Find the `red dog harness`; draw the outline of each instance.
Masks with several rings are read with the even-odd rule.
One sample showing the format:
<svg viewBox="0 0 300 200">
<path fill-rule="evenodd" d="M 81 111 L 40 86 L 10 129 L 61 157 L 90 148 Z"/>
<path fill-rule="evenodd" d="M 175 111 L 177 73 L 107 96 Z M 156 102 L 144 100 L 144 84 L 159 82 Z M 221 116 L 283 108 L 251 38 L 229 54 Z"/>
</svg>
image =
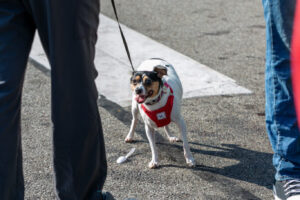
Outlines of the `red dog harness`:
<svg viewBox="0 0 300 200">
<path fill-rule="evenodd" d="M 166 83 L 163 85 L 170 89 L 170 94 L 168 98 L 167 103 L 163 107 L 153 111 L 149 110 L 147 110 L 145 106 L 142 104 L 141 106 L 143 110 L 152 121 L 154 121 L 157 126 L 158 127 L 162 127 L 168 125 L 171 121 L 171 113 L 173 106 L 174 97 L 172 88 Z"/>
</svg>

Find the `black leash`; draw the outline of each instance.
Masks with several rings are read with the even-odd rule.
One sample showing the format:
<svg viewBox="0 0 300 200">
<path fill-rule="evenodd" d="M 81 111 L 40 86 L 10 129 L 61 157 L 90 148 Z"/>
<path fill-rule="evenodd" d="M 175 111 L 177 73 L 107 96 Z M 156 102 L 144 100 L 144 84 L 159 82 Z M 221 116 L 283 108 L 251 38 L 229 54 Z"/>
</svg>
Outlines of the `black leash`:
<svg viewBox="0 0 300 200">
<path fill-rule="evenodd" d="M 115 16 L 117 20 L 120 32 L 122 37 L 123 43 L 125 47 L 128 58 L 131 65 L 131 67 L 133 71 L 134 72 L 135 72 L 132 62 L 128 46 L 124 35 L 121 27 L 119 21 L 116 8 L 114 0 L 111 0 L 112 5 L 114 10 Z"/>
</svg>

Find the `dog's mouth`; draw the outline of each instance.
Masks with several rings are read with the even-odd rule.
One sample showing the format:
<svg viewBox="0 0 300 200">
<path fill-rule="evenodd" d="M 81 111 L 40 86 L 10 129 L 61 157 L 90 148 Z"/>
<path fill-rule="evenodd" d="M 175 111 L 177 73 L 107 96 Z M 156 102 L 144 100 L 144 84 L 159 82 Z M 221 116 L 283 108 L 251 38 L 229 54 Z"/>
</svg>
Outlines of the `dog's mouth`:
<svg viewBox="0 0 300 200">
<path fill-rule="evenodd" d="M 145 102 L 146 98 L 146 96 L 144 95 L 136 95 L 135 99 L 138 103 L 142 103 Z"/>
<path fill-rule="evenodd" d="M 137 94 L 135 98 L 136 101 L 140 104 L 145 102 L 147 98 L 153 95 L 153 90 L 150 90 L 147 95 L 141 95 Z"/>
</svg>

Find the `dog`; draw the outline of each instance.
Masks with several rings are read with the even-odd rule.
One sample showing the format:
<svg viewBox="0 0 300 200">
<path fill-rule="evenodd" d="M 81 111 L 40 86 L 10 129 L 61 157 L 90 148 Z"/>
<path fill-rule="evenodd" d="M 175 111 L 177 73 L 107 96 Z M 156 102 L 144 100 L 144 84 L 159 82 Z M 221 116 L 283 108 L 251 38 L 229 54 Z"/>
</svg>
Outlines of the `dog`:
<svg viewBox="0 0 300 200">
<path fill-rule="evenodd" d="M 176 142 L 180 141 L 177 137 L 171 136 L 168 126 L 173 121 L 178 127 L 181 133 L 182 142 L 183 142 L 184 155 L 187 165 L 192 167 L 195 166 L 195 161 L 191 153 L 187 138 L 186 124 L 181 114 L 181 104 L 183 93 L 181 82 L 173 66 L 164 60 L 159 58 L 152 58 L 143 62 L 133 74 L 130 81 L 132 92 L 132 117 L 133 117 L 129 133 L 124 141 L 128 143 L 133 142 L 134 132 L 137 122 L 137 116 L 139 111 L 145 124 L 146 133 L 151 149 L 152 159 L 148 166 L 152 169 L 158 167 L 158 157 L 155 139 L 155 129 L 163 127 L 170 142 Z"/>
</svg>

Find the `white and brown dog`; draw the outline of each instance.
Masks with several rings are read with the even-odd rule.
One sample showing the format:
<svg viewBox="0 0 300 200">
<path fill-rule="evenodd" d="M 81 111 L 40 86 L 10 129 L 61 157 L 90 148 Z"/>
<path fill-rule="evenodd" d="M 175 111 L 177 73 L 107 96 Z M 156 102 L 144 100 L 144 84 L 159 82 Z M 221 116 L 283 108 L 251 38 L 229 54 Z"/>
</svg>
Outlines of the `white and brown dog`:
<svg viewBox="0 0 300 200">
<path fill-rule="evenodd" d="M 170 142 L 176 142 L 180 139 L 171 136 L 168 126 L 170 122 L 174 122 L 180 130 L 183 143 L 184 154 L 186 162 L 189 166 L 195 166 L 195 162 L 190 150 L 190 148 L 187 140 L 186 127 L 185 121 L 181 115 L 181 104 L 183 92 L 181 82 L 173 66 L 162 59 L 155 58 L 144 61 L 139 67 L 137 71 L 132 74 L 131 81 L 131 87 L 133 92 L 132 101 L 132 113 L 133 117 L 129 133 L 124 142 L 133 142 L 134 132 L 137 122 L 138 109 L 145 123 L 146 134 L 150 144 L 152 155 L 152 159 L 149 165 L 150 168 L 154 168 L 158 167 L 158 158 L 155 139 L 155 129 L 163 127 Z"/>
</svg>

